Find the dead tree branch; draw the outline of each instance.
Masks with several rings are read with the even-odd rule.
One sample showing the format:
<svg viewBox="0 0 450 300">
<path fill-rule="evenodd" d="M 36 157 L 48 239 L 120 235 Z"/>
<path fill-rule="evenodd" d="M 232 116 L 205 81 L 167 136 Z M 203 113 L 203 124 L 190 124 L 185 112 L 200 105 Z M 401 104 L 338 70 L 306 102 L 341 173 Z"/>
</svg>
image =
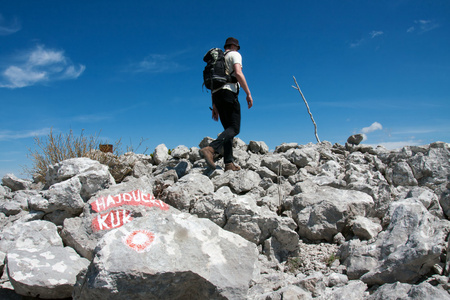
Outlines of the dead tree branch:
<svg viewBox="0 0 450 300">
<path fill-rule="evenodd" d="M 307 108 L 307 110 L 314 125 L 315 129 L 315 136 L 318 142 L 320 143 L 320 140 L 317 133 L 317 126 L 315 122 L 311 112 L 308 104 L 297 82 L 295 77 L 293 76 L 294 81 L 296 85 L 297 86 L 292 86 L 293 88 L 298 90 Z"/>
</svg>

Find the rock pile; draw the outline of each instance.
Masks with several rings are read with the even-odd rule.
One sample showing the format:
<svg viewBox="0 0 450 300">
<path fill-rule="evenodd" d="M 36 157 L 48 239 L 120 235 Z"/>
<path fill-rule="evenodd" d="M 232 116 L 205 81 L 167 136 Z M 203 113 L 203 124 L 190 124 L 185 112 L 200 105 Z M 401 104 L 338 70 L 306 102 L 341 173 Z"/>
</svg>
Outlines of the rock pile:
<svg viewBox="0 0 450 300">
<path fill-rule="evenodd" d="M 45 184 L 19 179 L 11 174 L 4 176 L 0 189 L 0 299 L 18 299 L 22 296 L 51 299 L 229 299 L 449 299 L 450 248 L 448 238 L 450 230 L 450 146 L 439 141 L 425 146 L 410 146 L 394 151 L 362 145 L 355 136 L 345 146 L 326 142 L 304 145 L 284 143 L 270 153 L 266 143 L 252 141 L 248 144 L 237 138 L 234 142 L 234 155 L 242 170 L 225 172 L 219 160 L 215 171 L 208 168 L 197 147 L 179 146 L 169 151 L 164 144 L 157 147 L 152 155 L 128 153 L 118 157 L 110 153 L 99 153 L 102 163 L 86 158 L 70 159 L 49 167 Z M 206 146 L 211 139 L 206 137 L 198 147 Z"/>
</svg>

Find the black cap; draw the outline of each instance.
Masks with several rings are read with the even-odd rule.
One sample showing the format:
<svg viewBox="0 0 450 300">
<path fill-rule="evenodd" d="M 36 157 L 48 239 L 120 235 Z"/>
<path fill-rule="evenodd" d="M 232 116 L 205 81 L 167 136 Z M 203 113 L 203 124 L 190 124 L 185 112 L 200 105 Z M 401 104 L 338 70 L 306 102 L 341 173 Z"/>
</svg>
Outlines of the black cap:
<svg viewBox="0 0 450 300">
<path fill-rule="evenodd" d="M 229 37 L 226 41 L 224 47 L 225 48 L 227 48 L 228 45 L 234 45 L 238 47 L 238 51 L 240 48 L 239 43 L 237 39 L 232 37 Z"/>
</svg>

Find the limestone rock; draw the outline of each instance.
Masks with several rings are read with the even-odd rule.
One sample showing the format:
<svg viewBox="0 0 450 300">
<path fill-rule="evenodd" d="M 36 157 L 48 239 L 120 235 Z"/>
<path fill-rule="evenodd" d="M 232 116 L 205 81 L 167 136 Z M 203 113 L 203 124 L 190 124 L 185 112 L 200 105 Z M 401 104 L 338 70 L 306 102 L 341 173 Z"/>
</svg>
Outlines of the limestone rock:
<svg viewBox="0 0 450 300">
<path fill-rule="evenodd" d="M 126 298 L 141 299 L 175 299 L 189 296 L 190 299 L 245 299 L 252 278 L 257 270 L 257 250 L 255 245 L 234 234 L 225 231 L 207 219 L 199 219 L 188 214 L 174 214 L 162 212 L 156 212 L 147 217 L 141 218 L 116 230 L 107 233 L 100 242 L 94 259 L 86 275 L 87 280 L 76 287 L 73 299 L 122 299 Z"/>
<path fill-rule="evenodd" d="M 3 274 L 4 263 L 6 255 L 4 252 L 0 251 L 0 274 Z"/>
<path fill-rule="evenodd" d="M 292 163 L 284 157 L 280 155 L 269 155 L 264 157 L 261 163 L 261 166 L 266 167 L 276 174 L 279 174 L 283 176 L 287 176 L 294 175 L 297 171 L 297 167 Z"/>
<path fill-rule="evenodd" d="M 366 292 L 367 288 L 367 285 L 361 281 L 355 280 L 353 281 L 349 281 L 347 285 L 332 287 L 334 288 L 326 288 L 324 292 L 317 298 L 322 300 L 334 299 L 347 299 L 362 300 L 367 298 L 368 292 Z"/>
<path fill-rule="evenodd" d="M 85 204 L 82 214 L 78 217 L 65 219 L 61 233 L 61 236 L 65 244 L 74 248 L 79 254 L 88 259 L 92 259 L 94 250 L 99 240 L 109 231 L 120 227 L 132 221 L 136 218 L 144 216 L 151 210 L 171 210 L 172 213 L 178 213 L 178 211 L 170 207 L 160 200 L 154 198 L 152 194 L 152 189 L 148 187 L 149 182 L 144 178 L 135 178 L 129 181 L 121 183 L 99 193 Z"/>
<path fill-rule="evenodd" d="M 402 161 L 397 163 L 393 166 L 393 167 L 387 170 L 387 176 L 388 180 L 396 186 L 414 186 L 418 185 L 417 181 L 415 178 L 410 166 L 406 162 Z"/>
<path fill-rule="evenodd" d="M 2 184 L 7 187 L 11 189 L 13 191 L 23 190 L 31 188 L 32 184 L 32 182 L 31 181 L 17 178 L 14 174 L 6 174 L 2 179 Z"/>
<path fill-rule="evenodd" d="M 446 300 L 450 299 L 448 292 L 432 286 L 428 283 L 424 282 L 418 285 L 412 285 L 405 283 L 396 282 L 391 284 L 386 284 L 377 289 L 374 293 L 367 298 L 369 300 L 385 300 L 408 299 L 425 299 L 442 300 Z"/>
<path fill-rule="evenodd" d="M 237 197 L 228 186 L 219 188 L 214 194 L 202 198 L 194 204 L 194 208 L 190 212 L 202 218 L 207 218 L 222 227 L 226 224 L 227 220 L 225 213 L 226 208 L 228 207 L 233 198 Z"/>
<path fill-rule="evenodd" d="M 233 174 L 234 176 L 231 177 L 229 183 L 231 188 L 237 195 L 248 192 L 254 188 L 258 186 L 261 179 L 259 175 L 255 172 L 253 171 L 241 170 Z"/>
<path fill-rule="evenodd" d="M 184 159 L 190 158 L 189 157 L 190 149 L 183 145 L 180 145 L 173 149 L 171 152 L 172 157 L 179 159 L 185 158 Z"/>
<path fill-rule="evenodd" d="M 163 197 L 167 203 L 171 205 L 180 210 L 188 211 L 194 206 L 196 201 L 200 198 L 210 193 L 214 192 L 214 186 L 210 179 L 204 175 L 198 174 L 189 174 L 182 178 L 172 186 L 166 189 L 165 193 Z"/>
<path fill-rule="evenodd" d="M 37 221 L 23 222 L 18 221 L 5 228 L 2 229 L 0 233 L 0 251 L 7 253 L 9 251 L 13 249 L 22 249 L 45 248 L 49 246 L 63 246 L 62 240 L 58 234 L 56 225 L 47 221 L 35 220 Z"/>
<path fill-rule="evenodd" d="M 331 242 L 336 234 L 343 231 L 347 223 L 352 216 L 366 216 L 371 210 L 374 204 L 372 198 L 364 193 L 356 191 L 344 190 L 328 187 L 319 187 L 314 193 L 303 193 L 299 194 L 294 197 L 293 207 L 294 217 L 299 227 L 298 231 L 300 236 L 313 241 L 318 241 L 325 240 Z"/>
<path fill-rule="evenodd" d="M 450 230 L 450 222 L 438 219 L 427 211 L 421 203 L 400 202 L 391 208 L 391 220 L 390 224 L 378 242 L 381 258 L 377 267 L 360 278 L 368 284 L 378 283 L 391 283 L 397 281 L 412 283 L 416 281 L 421 275 L 428 273 L 432 266 L 439 262 L 440 255 L 445 246 L 445 237 Z"/>
<path fill-rule="evenodd" d="M 78 178 L 81 184 L 81 189 L 80 196 L 85 200 L 87 200 L 98 191 L 107 188 L 115 183 L 114 179 L 108 170 L 107 166 L 101 164 L 97 161 L 87 158 L 72 158 L 50 166 L 46 176 L 46 183 L 48 187 L 52 186 L 54 184 L 59 183 L 74 177 Z"/>
<path fill-rule="evenodd" d="M 6 216 L 15 215 L 19 214 L 22 210 L 22 208 L 19 202 L 13 200 L 7 199 L 6 199 L 2 201 L 0 199 L 0 212 L 6 215 Z"/>
<path fill-rule="evenodd" d="M 358 145 L 363 141 L 364 137 L 364 135 L 362 134 L 354 134 L 356 135 L 352 135 L 347 139 L 347 143 L 354 145 Z"/>
<path fill-rule="evenodd" d="M 355 235 L 356 236 L 361 239 L 370 240 L 376 237 L 381 230 L 382 230 L 382 226 L 378 223 L 371 220 L 365 217 L 361 216 L 357 216 L 352 222 L 352 230 Z"/>
<path fill-rule="evenodd" d="M 275 153 L 282 153 L 288 151 L 288 150 L 298 148 L 299 145 L 296 143 L 282 143 L 282 144 L 275 147 Z"/>
<path fill-rule="evenodd" d="M 412 202 L 404 200 L 391 205 L 389 212 L 390 223 L 387 229 L 378 235 L 377 240 L 369 243 L 361 243 L 357 241 L 350 241 L 341 246 L 339 255 L 346 265 L 349 278 L 360 278 L 369 285 L 398 282 L 414 283 L 420 276 L 429 272 L 433 265 L 439 262 L 439 258 L 445 246 L 445 238 L 450 229 L 448 221 L 439 219 L 428 212 L 420 202 Z"/>
<path fill-rule="evenodd" d="M 444 218 L 444 213 L 442 208 L 439 202 L 439 197 L 430 189 L 426 187 L 413 187 L 408 192 L 405 197 L 407 199 L 417 200 L 422 203 L 424 207 L 428 209 L 428 211 L 439 218 Z"/>
<path fill-rule="evenodd" d="M 265 154 L 269 153 L 269 148 L 264 141 L 250 141 L 248 147 L 251 152 L 258 154 Z"/>
<path fill-rule="evenodd" d="M 155 149 L 153 155 L 153 159 L 156 165 L 158 165 L 164 162 L 169 159 L 168 148 L 163 144 L 159 144 Z"/>
<path fill-rule="evenodd" d="M 82 189 L 82 185 L 78 177 L 73 177 L 65 181 L 53 184 L 49 189 L 42 192 L 42 197 L 33 197 L 29 199 L 29 207 L 33 210 L 42 211 L 46 213 L 46 219 L 58 225 L 62 225 L 65 218 L 78 216 L 83 211 L 84 203 L 83 199 L 81 197 Z"/>
<path fill-rule="evenodd" d="M 314 148 L 316 147 L 303 147 L 305 148 L 297 149 L 293 149 L 286 151 L 285 155 L 288 159 L 290 161 L 296 165 L 297 167 L 302 168 L 307 166 L 316 167 L 318 164 L 320 157 L 320 153 Z"/>
<path fill-rule="evenodd" d="M 47 299 L 58 299 L 71 297 L 76 280 L 76 276 L 89 265 L 89 260 L 80 257 L 71 247 L 54 247 L 38 249 L 34 248 L 20 249 L 13 249 L 8 252 L 7 259 L 8 275 L 16 293 L 25 296 L 37 297 Z"/>
<path fill-rule="evenodd" d="M 0 197 L 4 197 L 7 193 L 7 191 L 3 185 L 0 185 Z"/>
</svg>

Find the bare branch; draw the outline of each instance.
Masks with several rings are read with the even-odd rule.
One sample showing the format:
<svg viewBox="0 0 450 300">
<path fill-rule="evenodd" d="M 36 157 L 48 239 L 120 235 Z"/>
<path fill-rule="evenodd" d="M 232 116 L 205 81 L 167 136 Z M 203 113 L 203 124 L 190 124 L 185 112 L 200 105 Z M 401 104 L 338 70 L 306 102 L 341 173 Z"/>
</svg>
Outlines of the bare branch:
<svg viewBox="0 0 450 300">
<path fill-rule="evenodd" d="M 318 142 L 320 143 L 320 140 L 317 133 L 317 126 L 315 122 L 311 112 L 308 104 L 297 82 L 295 77 L 293 76 L 294 81 L 296 85 L 297 86 L 292 86 L 293 88 L 298 90 L 307 108 L 307 110 L 314 125 L 315 129 L 315 136 Z"/>
</svg>

